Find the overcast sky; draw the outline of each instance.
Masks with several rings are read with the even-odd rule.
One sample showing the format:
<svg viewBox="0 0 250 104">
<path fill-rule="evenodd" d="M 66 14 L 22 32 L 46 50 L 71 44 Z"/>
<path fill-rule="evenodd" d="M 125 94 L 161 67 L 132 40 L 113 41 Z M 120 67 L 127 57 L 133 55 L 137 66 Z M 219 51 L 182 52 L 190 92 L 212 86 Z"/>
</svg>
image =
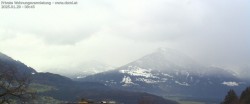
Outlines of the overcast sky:
<svg viewBox="0 0 250 104">
<path fill-rule="evenodd" d="M 236 65 L 250 65 L 250 0 L 78 0 L 78 5 L 70 6 L 38 6 L 34 9 L 27 10 L 23 9 L 19 10 L 15 9 L 10 10 L 0 9 L 0 51 L 14 58 L 23 62 L 39 71 L 47 71 L 48 69 L 69 67 L 80 64 L 86 61 L 94 60 L 115 66 L 120 66 L 137 59 L 156 50 L 157 48 L 162 47 L 172 48 L 188 55 L 200 62 L 205 64 L 212 65 L 232 67 Z"/>
</svg>

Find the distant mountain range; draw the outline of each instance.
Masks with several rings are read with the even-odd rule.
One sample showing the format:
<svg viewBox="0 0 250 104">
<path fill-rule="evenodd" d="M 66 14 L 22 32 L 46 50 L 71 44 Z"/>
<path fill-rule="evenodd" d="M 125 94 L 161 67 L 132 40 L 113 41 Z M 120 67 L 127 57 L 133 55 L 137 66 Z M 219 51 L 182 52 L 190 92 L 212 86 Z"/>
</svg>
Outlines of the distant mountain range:
<svg viewBox="0 0 250 104">
<path fill-rule="evenodd" d="M 109 86 L 121 89 L 132 91 L 139 91 L 146 92 L 154 94 L 161 96 L 174 96 L 195 98 L 208 99 L 214 99 L 220 101 L 223 97 L 226 92 L 230 89 L 234 89 L 239 92 L 246 88 L 249 84 L 248 82 L 237 77 L 234 73 L 220 68 L 207 66 L 200 64 L 196 62 L 191 58 L 177 51 L 175 51 L 168 49 L 162 48 L 151 54 L 145 56 L 137 60 L 126 65 L 120 67 L 114 70 L 104 72 L 88 76 L 77 80 L 84 81 L 99 82 Z"/>
<path fill-rule="evenodd" d="M 40 73 L 36 72 L 33 68 L 29 67 L 26 65 L 7 56 L 7 55 L 0 53 L 0 73 L 2 73 L 6 70 L 16 70 L 15 72 L 20 74 L 21 75 L 29 75 L 32 81 L 31 83 L 32 89 L 36 89 L 38 93 L 39 96 L 48 96 L 61 101 L 78 101 L 83 98 L 97 101 L 110 99 L 108 100 L 113 100 L 122 104 L 138 104 L 138 102 L 149 101 L 153 103 L 154 104 L 178 104 L 177 102 L 170 100 L 163 99 L 163 98 L 158 96 L 142 92 L 138 92 L 126 91 L 118 89 L 112 88 L 103 84 L 96 82 L 80 82 L 74 81 L 69 78 L 57 74 L 47 73 Z M 55 103 L 50 103 L 53 104 Z"/>
<path fill-rule="evenodd" d="M 63 69 L 64 68 L 58 69 L 48 70 L 49 72 L 56 73 L 61 75 L 66 76 L 72 79 L 76 79 L 83 78 L 87 76 L 95 74 L 106 71 L 110 70 L 115 69 L 115 67 L 110 65 L 105 64 L 101 62 L 95 61 L 86 61 L 88 62 L 83 62 L 79 64 L 65 68 Z"/>
</svg>

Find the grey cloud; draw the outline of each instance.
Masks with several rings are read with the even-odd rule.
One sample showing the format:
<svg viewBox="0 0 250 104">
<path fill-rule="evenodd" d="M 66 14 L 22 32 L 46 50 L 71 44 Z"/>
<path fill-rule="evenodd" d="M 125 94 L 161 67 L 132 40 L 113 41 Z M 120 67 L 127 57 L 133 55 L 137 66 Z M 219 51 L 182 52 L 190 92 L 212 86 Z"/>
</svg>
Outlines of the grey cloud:
<svg viewBox="0 0 250 104">
<path fill-rule="evenodd" d="M 138 4 L 138 9 L 137 7 L 131 8 L 136 10 L 130 12 L 132 12 L 132 13 L 120 13 L 121 17 L 122 18 L 123 18 L 125 14 L 131 14 L 134 16 L 130 16 L 123 19 L 123 21 L 119 21 L 115 24 L 114 24 L 110 27 L 113 28 L 113 34 L 136 40 L 151 41 L 173 41 L 180 38 L 185 37 L 187 37 L 191 35 L 195 35 L 192 32 L 196 31 L 202 24 L 202 20 L 206 14 L 207 13 L 202 13 L 204 12 L 206 8 L 205 9 L 201 7 L 202 5 L 206 6 L 198 1 L 198 4 L 202 4 L 201 5 L 197 5 L 196 6 L 197 2 L 193 3 L 192 2 L 180 1 L 161 1 L 157 2 L 148 2 L 143 4 L 145 5 Z M 145 8 L 143 9 L 141 11 L 141 8 Z"/>
<path fill-rule="evenodd" d="M 100 0 L 96 1 L 79 1 L 79 5 L 75 8 L 63 8 L 57 9 L 53 8 L 38 10 L 33 12 L 27 11 L 13 11 L 11 14 L 6 11 L 0 11 L 7 15 L 0 17 L 1 24 L 0 25 L 0 40 L 1 45 L 10 44 L 13 46 L 8 49 L 1 49 L 7 51 L 15 51 L 14 46 L 21 47 L 10 42 L 4 42 L 8 39 L 14 38 L 17 34 L 18 38 L 23 37 L 18 34 L 28 34 L 34 36 L 38 41 L 42 40 L 44 42 L 32 47 L 42 47 L 48 57 L 52 56 L 51 52 L 55 52 L 60 58 L 54 58 L 55 62 L 63 58 L 65 53 L 72 55 L 72 57 L 80 57 L 86 60 L 99 59 L 109 64 L 117 63 L 117 66 L 124 64 L 151 52 L 158 47 L 168 47 L 177 49 L 191 56 L 201 62 L 211 65 L 215 64 L 220 65 L 233 65 L 250 62 L 250 28 L 250 11 L 249 0 L 179 0 L 135 0 L 121 0 L 107 1 Z M 38 48 L 34 53 L 41 54 Z M 10 31 L 12 32 L 1 32 L 1 29 Z M 33 62 L 27 58 L 26 62 Z M 12 17 L 13 13 L 18 17 Z M 15 40 L 24 40 L 26 39 L 12 39 Z M 51 51 L 46 50 L 49 46 Z M 48 64 L 43 66 L 50 67 Z M 73 45 L 68 48 L 67 45 Z M 41 64 L 46 63 L 41 61 Z M 40 66 L 40 63 L 35 64 Z"/>
<path fill-rule="evenodd" d="M 6 40 L 7 40 L 15 37 L 16 35 L 16 33 L 10 30 L 6 29 L 0 27 L 0 40 L 3 40 L 1 41 Z"/>
<path fill-rule="evenodd" d="M 73 45 L 81 41 L 90 37 L 94 34 L 95 31 L 93 30 L 84 30 L 86 29 L 79 30 L 81 29 L 77 30 L 67 30 L 63 29 L 59 31 L 53 31 L 53 30 L 48 32 L 38 31 L 37 30 L 38 37 L 40 37 L 44 39 L 46 43 L 47 42 L 49 44 L 65 45 L 69 44 L 67 45 Z"/>
</svg>

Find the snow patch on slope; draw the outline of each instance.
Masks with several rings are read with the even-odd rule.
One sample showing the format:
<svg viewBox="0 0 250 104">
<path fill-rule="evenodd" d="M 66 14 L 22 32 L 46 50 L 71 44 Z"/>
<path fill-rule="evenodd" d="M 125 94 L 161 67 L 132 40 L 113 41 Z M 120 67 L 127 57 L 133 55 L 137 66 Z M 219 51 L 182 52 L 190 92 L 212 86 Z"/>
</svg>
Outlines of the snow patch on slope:
<svg viewBox="0 0 250 104">
<path fill-rule="evenodd" d="M 161 82 L 163 82 L 165 81 L 155 80 L 143 78 L 137 78 L 136 81 L 144 82 L 150 84 Z"/>
<path fill-rule="evenodd" d="M 235 86 L 239 86 L 239 83 L 235 82 L 225 82 L 225 81 L 221 84 L 232 87 Z"/>
<path fill-rule="evenodd" d="M 131 78 L 128 76 L 124 76 L 121 82 L 119 83 L 125 83 L 121 86 L 127 86 L 134 85 L 134 83 L 133 83 Z"/>
<path fill-rule="evenodd" d="M 139 76 L 147 78 L 158 78 L 158 77 L 153 75 L 151 72 L 152 69 L 145 69 L 135 66 L 128 66 L 128 69 L 120 70 L 119 71 L 120 73 L 124 73 L 128 74 L 132 76 Z"/>
<path fill-rule="evenodd" d="M 183 86 L 190 86 L 188 83 L 184 82 L 180 83 L 182 82 L 176 81 L 175 82 L 175 83 Z"/>
<path fill-rule="evenodd" d="M 169 77 L 173 78 L 173 76 L 166 73 L 162 73 L 163 75 Z"/>
</svg>

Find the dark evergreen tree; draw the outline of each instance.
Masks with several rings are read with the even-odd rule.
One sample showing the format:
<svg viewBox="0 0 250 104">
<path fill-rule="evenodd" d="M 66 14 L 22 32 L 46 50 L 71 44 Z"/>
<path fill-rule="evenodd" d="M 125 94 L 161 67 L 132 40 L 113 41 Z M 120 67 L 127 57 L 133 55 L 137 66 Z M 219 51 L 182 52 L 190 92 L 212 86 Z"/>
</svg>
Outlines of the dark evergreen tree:
<svg viewBox="0 0 250 104">
<path fill-rule="evenodd" d="M 238 98 L 234 90 L 230 90 L 227 95 L 226 94 L 224 101 L 220 104 L 238 104 Z"/>
<path fill-rule="evenodd" d="M 245 88 L 247 89 L 243 91 L 240 97 L 240 104 L 250 104 L 250 87 L 247 87 L 249 88 Z"/>
</svg>

